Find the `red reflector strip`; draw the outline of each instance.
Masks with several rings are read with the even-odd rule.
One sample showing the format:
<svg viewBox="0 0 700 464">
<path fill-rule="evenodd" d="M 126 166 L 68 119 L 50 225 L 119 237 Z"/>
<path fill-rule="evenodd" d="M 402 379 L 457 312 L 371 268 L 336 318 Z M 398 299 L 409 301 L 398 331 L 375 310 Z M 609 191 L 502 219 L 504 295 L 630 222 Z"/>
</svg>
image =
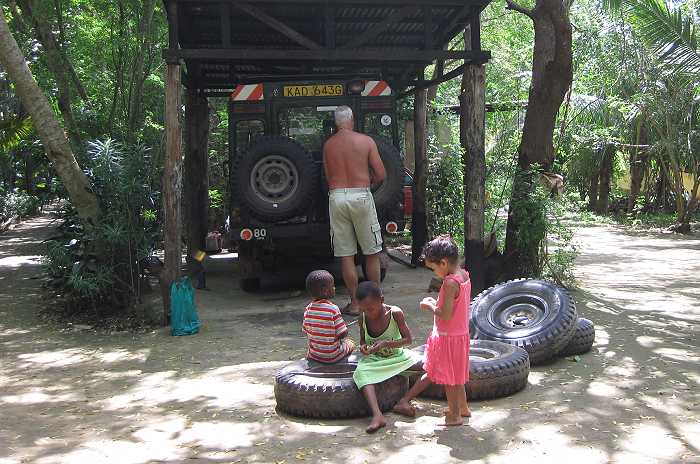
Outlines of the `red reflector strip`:
<svg viewBox="0 0 700 464">
<path fill-rule="evenodd" d="M 391 96 L 392 91 L 387 82 L 383 81 L 367 81 L 364 89 L 361 96 L 369 97 L 386 96 Z"/>
<path fill-rule="evenodd" d="M 263 84 L 248 84 L 246 85 L 238 85 L 234 91 L 231 95 L 231 99 L 235 101 L 256 101 L 263 100 L 264 96 L 263 91 Z"/>
</svg>

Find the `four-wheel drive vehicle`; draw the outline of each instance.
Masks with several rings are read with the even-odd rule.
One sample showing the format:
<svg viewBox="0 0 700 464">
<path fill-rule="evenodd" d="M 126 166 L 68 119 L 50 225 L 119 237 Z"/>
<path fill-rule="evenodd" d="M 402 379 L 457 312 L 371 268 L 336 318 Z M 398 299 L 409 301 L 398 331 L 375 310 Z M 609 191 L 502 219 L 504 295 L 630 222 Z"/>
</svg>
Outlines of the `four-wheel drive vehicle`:
<svg viewBox="0 0 700 464">
<path fill-rule="evenodd" d="M 387 172 L 386 180 L 373 191 L 380 227 L 376 234 L 400 232 L 404 229 L 404 167 L 398 147 L 398 132 L 394 98 L 391 88 L 383 81 L 352 80 L 327 82 L 297 82 L 239 85 L 232 94 L 229 102 L 230 190 L 230 226 L 231 242 L 237 244 L 242 287 L 247 290 L 255 290 L 264 272 L 277 272 L 302 266 L 319 268 L 333 259 L 328 214 L 328 188 L 324 178 L 322 148 L 325 141 L 335 131 L 334 110 L 341 105 L 352 107 L 357 131 L 373 136 Z"/>
</svg>

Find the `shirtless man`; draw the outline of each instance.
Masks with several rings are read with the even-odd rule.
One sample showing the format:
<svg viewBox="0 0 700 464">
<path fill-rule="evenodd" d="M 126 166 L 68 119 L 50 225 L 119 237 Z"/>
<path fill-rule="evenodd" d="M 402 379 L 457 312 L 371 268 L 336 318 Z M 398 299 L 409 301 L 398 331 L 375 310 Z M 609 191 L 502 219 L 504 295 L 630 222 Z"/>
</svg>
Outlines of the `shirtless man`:
<svg viewBox="0 0 700 464">
<path fill-rule="evenodd" d="M 379 285 L 380 279 L 380 266 L 379 253 L 382 248 L 382 235 L 370 187 L 383 181 L 387 175 L 375 143 L 370 137 L 353 131 L 353 112 L 348 106 L 339 106 L 335 112 L 335 121 L 338 131 L 325 143 L 323 153 L 325 173 L 329 188 L 329 211 L 331 227 L 331 238 L 335 256 L 341 258 L 343 279 L 351 295 L 351 301 L 342 312 L 352 315 L 359 315 L 359 307 L 356 298 L 358 279 L 355 262 L 358 241 L 366 258 L 367 278 Z"/>
</svg>

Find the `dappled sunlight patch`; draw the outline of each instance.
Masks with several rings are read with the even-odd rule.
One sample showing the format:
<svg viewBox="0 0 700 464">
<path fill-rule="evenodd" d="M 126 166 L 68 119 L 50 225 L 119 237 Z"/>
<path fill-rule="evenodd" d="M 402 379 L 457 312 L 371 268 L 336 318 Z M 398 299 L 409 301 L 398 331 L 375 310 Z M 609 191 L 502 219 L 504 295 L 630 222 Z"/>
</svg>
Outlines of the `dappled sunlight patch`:
<svg viewBox="0 0 700 464">
<path fill-rule="evenodd" d="M 700 356 L 693 352 L 689 350 L 674 348 L 660 348 L 653 350 L 655 354 L 656 353 L 665 357 L 678 361 L 692 362 L 696 363 L 700 361 Z"/>
<path fill-rule="evenodd" d="M 545 375 L 544 372 L 536 372 L 532 371 L 529 373 L 528 380 L 528 384 L 534 386 L 540 385 L 543 381 L 545 379 Z"/>
<path fill-rule="evenodd" d="M 589 384 L 587 389 L 587 393 L 594 396 L 613 398 L 624 395 L 622 391 L 614 385 L 607 383 L 603 381 L 594 381 Z"/>
<path fill-rule="evenodd" d="M 266 438 L 260 430 L 260 425 L 249 423 L 219 422 L 195 422 L 180 434 L 178 441 L 185 444 L 217 449 L 223 450 L 228 449 L 254 446 L 255 442 L 260 442 Z"/>
<path fill-rule="evenodd" d="M 648 463 L 657 463 L 659 460 L 670 461 L 679 458 L 683 451 L 683 446 L 680 440 L 671 436 L 666 429 L 654 424 L 643 424 L 638 427 L 627 434 L 620 437 L 619 444 L 623 449 L 614 456 L 615 460 L 621 462 Z"/>
<path fill-rule="evenodd" d="M 658 337 L 646 336 L 638 336 L 636 339 L 639 345 L 645 348 L 652 348 L 660 344 L 664 343 L 663 339 Z"/>
<path fill-rule="evenodd" d="M 606 452 L 597 448 L 590 441 L 582 440 L 577 440 L 581 445 L 574 444 L 574 437 L 570 436 L 557 425 L 552 424 L 531 426 L 517 434 L 521 444 L 515 452 L 508 450 L 508 461 L 521 457 L 525 458 L 523 462 L 533 462 L 534 455 L 544 454 L 552 459 L 546 462 L 563 462 L 563 456 L 567 462 L 574 463 L 587 463 L 608 462 L 608 456 Z M 498 459 L 488 459 L 489 463 L 506 462 Z M 546 453 L 534 452 L 532 444 L 537 450 L 546 449 Z"/>
<path fill-rule="evenodd" d="M 346 430 L 351 426 L 345 425 L 335 425 L 333 421 L 325 420 L 316 420 L 311 423 L 312 419 L 303 419 L 305 423 L 301 422 L 289 421 L 279 427 L 284 431 L 279 433 L 281 433 L 288 439 L 294 439 L 294 438 L 308 433 L 312 433 L 324 435 L 332 435 Z"/>
<path fill-rule="evenodd" d="M 391 454 L 381 461 L 385 464 L 403 464 L 416 462 L 433 463 L 450 462 L 451 447 L 440 444 L 432 444 L 428 447 L 420 444 L 415 444 L 402 447 L 396 450 L 391 452 Z M 464 439 L 464 447 L 470 446 L 469 439 Z"/>
<path fill-rule="evenodd" d="M 628 357 L 626 357 L 621 360 L 618 360 L 619 364 L 611 366 L 606 367 L 603 371 L 604 375 L 614 378 L 618 377 L 622 377 L 626 379 L 632 378 L 639 374 L 640 369 L 634 360 Z M 616 379 L 616 383 L 620 381 L 620 379 Z"/>
<path fill-rule="evenodd" d="M 595 345 L 599 347 L 603 347 L 609 345 L 610 341 L 610 336 L 607 330 L 603 329 L 605 328 L 596 327 L 595 332 Z"/>
<path fill-rule="evenodd" d="M 35 404 L 48 403 L 71 402 L 84 400 L 84 396 L 74 393 L 52 394 L 46 393 L 46 389 L 33 389 L 22 394 L 0 396 L 0 403 L 13 404 Z"/>
<path fill-rule="evenodd" d="M 32 330 L 13 328 L 5 328 L 4 326 L 0 325 L 0 337 L 7 337 L 19 335 L 24 335 L 28 334 L 32 332 Z"/>
<path fill-rule="evenodd" d="M 20 369 L 51 368 L 64 367 L 88 361 L 89 359 L 88 353 L 85 350 L 74 348 L 54 351 L 45 351 L 34 353 L 20 354 L 17 357 L 24 362 L 17 365 Z"/>
<path fill-rule="evenodd" d="M 130 407 L 145 406 L 154 407 L 168 402 L 181 403 L 195 400 L 204 401 L 206 406 L 221 408 L 238 408 L 253 404 L 264 407 L 274 404 L 271 372 L 286 364 L 282 362 L 264 362 L 222 367 L 191 377 L 176 377 L 174 371 L 165 371 L 142 376 L 137 383 L 124 393 L 106 399 L 99 403 L 107 410 L 117 410 Z"/>
<path fill-rule="evenodd" d="M 490 411 L 480 411 L 471 418 L 469 422 L 469 425 L 478 430 L 486 430 L 504 423 L 509 418 L 510 414 L 509 412 L 502 410 L 494 410 Z"/>
<path fill-rule="evenodd" d="M 169 414 L 164 417 L 160 417 L 156 420 L 149 423 L 145 426 L 132 432 L 133 437 L 141 441 L 156 445 L 161 442 L 174 439 L 176 435 L 180 433 L 186 428 L 187 424 L 186 420 L 182 417 L 173 414 Z"/>
<path fill-rule="evenodd" d="M 147 446 L 142 443 L 120 440 L 94 440 L 81 444 L 78 448 L 68 452 L 36 458 L 33 462 L 37 464 L 96 463 L 110 462 L 122 464 L 141 464 L 156 461 L 175 461 L 186 458 L 189 450 L 172 447 Z"/>
<path fill-rule="evenodd" d="M 13 256 L 2 258 L 0 258 L 0 267 L 12 268 L 16 268 L 20 267 L 24 265 L 39 265 L 41 262 L 41 255 L 27 255 L 25 256 Z M 10 239 L 9 242 L 10 242 L 14 239 Z"/>
<path fill-rule="evenodd" d="M 106 352 L 101 352 L 96 354 L 96 359 L 104 363 L 109 363 L 129 361 L 138 361 L 145 362 L 150 354 L 150 349 L 146 348 L 134 351 L 123 350 L 125 349 Z"/>
</svg>

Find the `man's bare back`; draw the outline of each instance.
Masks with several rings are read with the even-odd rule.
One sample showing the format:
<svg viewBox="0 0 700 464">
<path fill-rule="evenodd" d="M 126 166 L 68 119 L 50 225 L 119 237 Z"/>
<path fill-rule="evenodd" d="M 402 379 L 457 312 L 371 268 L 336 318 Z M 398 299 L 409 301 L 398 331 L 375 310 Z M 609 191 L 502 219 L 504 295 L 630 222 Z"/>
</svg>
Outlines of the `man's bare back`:
<svg viewBox="0 0 700 464">
<path fill-rule="evenodd" d="M 329 189 L 348 188 L 368 188 L 371 184 L 378 183 L 384 180 L 386 173 L 375 142 L 369 137 L 346 128 L 342 128 L 324 144 L 324 166 Z"/>
</svg>

